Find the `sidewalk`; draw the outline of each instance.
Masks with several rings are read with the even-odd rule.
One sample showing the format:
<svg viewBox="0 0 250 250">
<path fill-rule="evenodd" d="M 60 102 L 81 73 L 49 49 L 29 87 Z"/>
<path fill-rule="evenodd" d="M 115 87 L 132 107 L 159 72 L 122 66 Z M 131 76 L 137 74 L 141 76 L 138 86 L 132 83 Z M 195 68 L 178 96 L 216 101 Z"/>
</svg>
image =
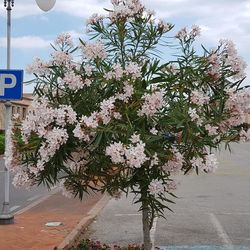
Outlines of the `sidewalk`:
<svg viewBox="0 0 250 250">
<path fill-rule="evenodd" d="M 20 214 L 15 214 L 15 223 L 12 225 L 0 225 L 0 250 L 51 250 L 60 245 L 61 243 L 61 247 L 65 246 L 72 238 L 77 231 L 76 228 L 79 223 L 83 226 L 85 224 L 89 224 L 94 218 L 97 213 L 105 204 L 105 200 L 109 198 L 99 194 L 86 195 L 81 203 L 78 199 L 69 199 L 63 196 L 59 193 L 55 193 L 45 200 Z M 44 224 L 48 222 L 56 222 L 62 222 L 63 224 L 57 227 L 48 227 Z M 93 213 L 89 214 L 93 207 L 96 209 Z"/>
</svg>

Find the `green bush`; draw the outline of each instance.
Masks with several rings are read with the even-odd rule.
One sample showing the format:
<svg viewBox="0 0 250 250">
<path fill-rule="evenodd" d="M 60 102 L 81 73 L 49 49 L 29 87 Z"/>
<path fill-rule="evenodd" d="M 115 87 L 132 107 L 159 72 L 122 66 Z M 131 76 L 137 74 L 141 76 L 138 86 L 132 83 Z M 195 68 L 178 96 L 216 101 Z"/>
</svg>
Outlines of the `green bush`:
<svg viewBox="0 0 250 250">
<path fill-rule="evenodd" d="M 0 135 L 0 155 L 3 154 L 4 154 L 5 140 L 5 136 L 1 134 Z"/>
</svg>

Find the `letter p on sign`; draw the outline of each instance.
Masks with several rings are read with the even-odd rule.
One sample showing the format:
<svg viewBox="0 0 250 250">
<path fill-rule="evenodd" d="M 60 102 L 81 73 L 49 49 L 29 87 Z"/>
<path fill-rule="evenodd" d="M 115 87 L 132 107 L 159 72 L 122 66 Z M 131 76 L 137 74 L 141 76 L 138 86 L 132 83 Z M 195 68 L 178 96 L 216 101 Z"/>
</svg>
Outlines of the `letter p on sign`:
<svg viewBox="0 0 250 250">
<path fill-rule="evenodd" d="M 23 79 L 23 70 L 0 70 L 0 99 L 3 100 L 18 100 L 22 99 Z"/>
</svg>

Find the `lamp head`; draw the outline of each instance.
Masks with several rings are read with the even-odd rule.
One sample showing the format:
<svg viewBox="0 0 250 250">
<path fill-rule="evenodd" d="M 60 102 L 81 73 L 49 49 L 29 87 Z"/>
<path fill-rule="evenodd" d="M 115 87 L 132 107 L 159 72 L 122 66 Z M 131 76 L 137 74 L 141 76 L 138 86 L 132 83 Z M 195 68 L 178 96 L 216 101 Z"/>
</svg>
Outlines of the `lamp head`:
<svg viewBox="0 0 250 250">
<path fill-rule="evenodd" d="M 52 9 L 54 6 L 56 2 L 56 0 L 36 0 L 36 2 L 40 9 L 46 12 Z"/>
</svg>

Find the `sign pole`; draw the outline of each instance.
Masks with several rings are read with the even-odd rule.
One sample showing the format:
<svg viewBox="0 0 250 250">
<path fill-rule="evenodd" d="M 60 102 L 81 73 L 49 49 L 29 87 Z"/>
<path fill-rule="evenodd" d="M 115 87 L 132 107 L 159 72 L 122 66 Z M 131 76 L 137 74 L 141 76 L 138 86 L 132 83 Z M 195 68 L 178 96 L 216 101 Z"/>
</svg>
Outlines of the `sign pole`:
<svg viewBox="0 0 250 250">
<path fill-rule="evenodd" d="M 13 224 L 14 222 L 14 215 L 10 213 L 9 199 L 10 187 L 10 174 L 5 164 L 5 193 L 3 207 L 2 212 L 0 216 L 0 224 Z M 11 69 L 10 68 L 11 52 L 11 12 L 12 8 L 14 5 L 14 0 L 5 0 L 4 2 L 7 12 L 7 70 Z M 12 106 L 10 101 L 6 101 L 5 104 L 6 111 L 5 120 L 5 149 L 8 144 L 8 140 L 7 131 L 10 124 L 12 111 Z"/>
</svg>

